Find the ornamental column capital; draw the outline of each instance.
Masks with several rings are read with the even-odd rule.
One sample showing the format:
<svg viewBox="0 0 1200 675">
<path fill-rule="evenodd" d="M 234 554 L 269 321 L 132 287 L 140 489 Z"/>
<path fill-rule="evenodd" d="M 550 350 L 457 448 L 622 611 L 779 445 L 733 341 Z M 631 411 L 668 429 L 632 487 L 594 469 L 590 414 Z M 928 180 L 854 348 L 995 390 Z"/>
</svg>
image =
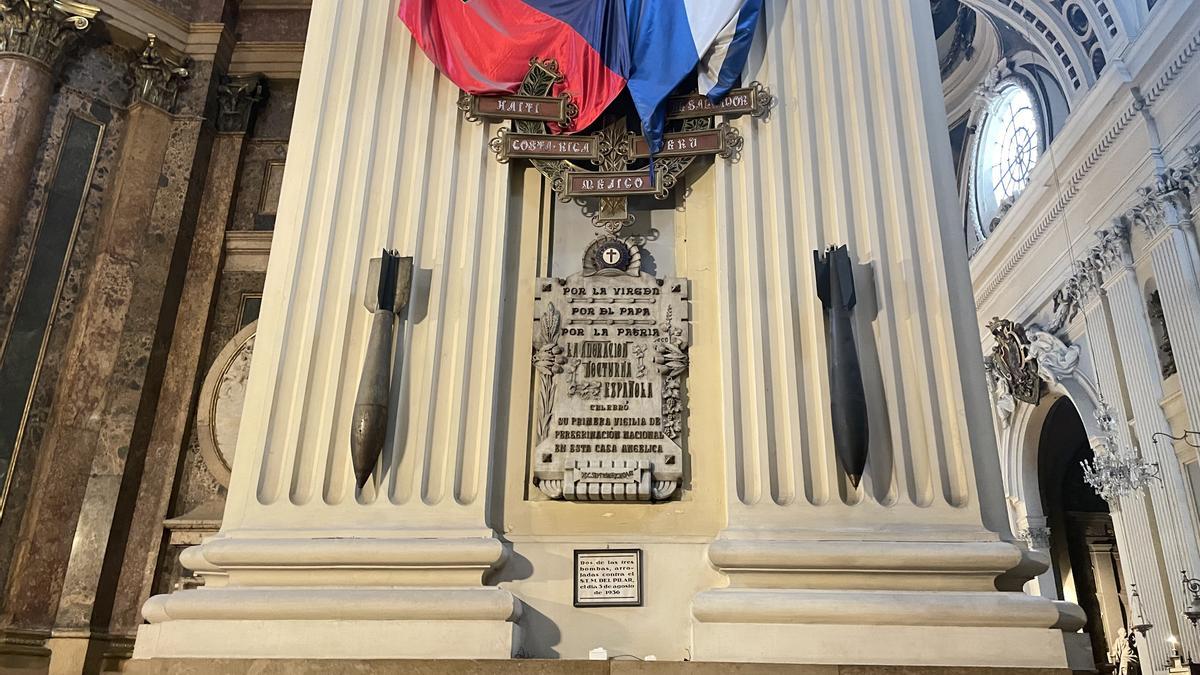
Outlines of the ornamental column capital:
<svg viewBox="0 0 1200 675">
<path fill-rule="evenodd" d="M 89 27 L 100 11 L 99 7 L 69 0 L 0 0 L 0 54 L 16 54 L 35 60 L 54 72 L 58 71 L 68 50 Z"/>
<path fill-rule="evenodd" d="M 244 133 L 248 131 L 254 107 L 265 98 L 264 76 L 260 73 L 237 77 L 223 76 L 217 88 L 217 113 L 215 122 L 218 131 L 225 133 Z"/>
<path fill-rule="evenodd" d="M 179 91 L 184 81 L 190 77 L 190 59 L 180 56 L 166 55 L 155 34 L 148 32 L 145 46 L 130 67 L 134 83 L 133 94 L 134 100 L 150 104 L 169 113 L 175 112 L 175 107 Z"/>
</svg>

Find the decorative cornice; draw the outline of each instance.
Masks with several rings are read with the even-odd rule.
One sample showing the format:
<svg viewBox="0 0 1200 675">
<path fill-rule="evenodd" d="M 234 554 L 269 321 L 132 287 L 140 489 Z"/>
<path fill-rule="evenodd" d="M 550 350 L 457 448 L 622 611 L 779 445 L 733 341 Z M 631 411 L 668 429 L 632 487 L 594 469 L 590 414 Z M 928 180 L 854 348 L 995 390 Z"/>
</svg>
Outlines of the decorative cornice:
<svg viewBox="0 0 1200 675">
<path fill-rule="evenodd" d="M 1168 226 L 1191 227 L 1191 193 L 1200 186 L 1200 144 L 1185 149 L 1186 160 L 1183 166 L 1169 170 L 1157 178 L 1154 185 L 1138 189 L 1138 202 L 1113 222 L 1112 227 L 1096 232 L 1100 242 L 1094 246 L 1080 259 L 1073 262 L 1071 274 L 1052 296 L 1052 316 L 1047 329 L 1050 334 L 1059 333 L 1077 314 L 1080 309 L 1104 284 L 1108 275 L 1114 268 L 1132 266 L 1131 233 L 1137 228 L 1152 238 Z"/>
<path fill-rule="evenodd" d="M 1079 166 L 1072 172 L 1066 181 L 1063 190 L 1051 208 L 1024 239 L 1016 250 L 994 275 L 981 285 L 977 301 L 978 307 L 987 304 L 1004 285 L 1028 255 L 1050 231 L 1079 193 L 1080 185 L 1140 113 L 1139 108 L 1144 105 L 1152 105 L 1160 99 L 1178 78 L 1181 72 L 1200 50 L 1200 31 L 1191 37 L 1174 59 L 1148 89 L 1143 89 L 1144 99 L 1132 102 L 1105 133 Z"/>
<path fill-rule="evenodd" d="M 1129 247 L 1129 228 L 1123 221 L 1117 221 L 1109 228 L 1096 232 L 1100 242 L 1087 251 L 1083 257 L 1072 263 L 1072 273 L 1052 297 L 1052 317 L 1045 331 L 1056 335 L 1077 315 L 1079 310 L 1103 287 L 1109 273 L 1116 268 L 1132 265 Z"/>
<path fill-rule="evenodd" d="M 243 42 L 238 43 L 233 51 L 229 68 L 230 75 L 244 75 L 254 73 L 261 73 L 271 79 L 297 80 L 299 77 L 305 46 L 303 42 Z"/>
<path fill-rule="evenodd" d="M 101 8 L 68 0 L 0 0 L 0 54 L 19 54 L 43 64 L 53 72 L 57 72 L 67 52 L 81 34 L 89 29 Z"/>
<path fill-rule="evenodd" d="M 181 83 L 191 75 L 187 67 L 190 63 L 190 58 L 168 58 L 161 53 L 156 34 L 147 34 L 147 40 L 140 55 L 131 66 L 131 71 L 134 82 L 133 94 L 136 101 L 141 101 L 173 113 Z"/>
<path fill-rule="evenodd" d="M 254 108 L 265 97 L 264 78 L 260 74 L 238 77 L 223 76 L 217 88 L 217 109 L 216 126 L 219 132 L 244 133 L 248 131 Z"/>
<path fill-rule="evenodd" d="M 1139 201 L 1122 216 L 1130 226 L 1141 230 L 1151 239 L 1169 227 L 1191 227 L 1191 196 L 1200 186 L 1200 145 L 1187 147 L 1185 152 L 1187 159 L 1182 167 L 1167 170 L 1156 178 L 1155 184 L 1138 190 Z"/>
</svg>

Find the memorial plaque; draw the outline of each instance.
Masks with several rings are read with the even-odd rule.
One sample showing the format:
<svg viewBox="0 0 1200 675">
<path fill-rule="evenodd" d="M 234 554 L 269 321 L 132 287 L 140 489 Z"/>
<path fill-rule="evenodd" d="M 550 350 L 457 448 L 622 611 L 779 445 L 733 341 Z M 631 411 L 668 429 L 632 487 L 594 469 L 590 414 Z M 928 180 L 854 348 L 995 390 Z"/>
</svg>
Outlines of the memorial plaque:
<svg viewBox="0 0 1200 675">
<path fill-rule="evenodd" d="M 719 114 L 733 116 L 747 114 L 757 114 L 761 106 L 757 90 L 751 88 L 732 89 L 723 99 L 714 104 L 706 95 L 698 94 L 672 97 L 667 100 L 667 119 L 683 119 L 701 117 L 710 117 Z"/>
<path fill-rule="evenodd" d="M 575 550 L 574 555 L 574 607 L 626 607 L 643 605 L 642 588 L 642 553 L 640 549 L 622 550 Z"/>
<path fill-rule="evenodd" d="M 647 169 L 640 171 L 594 172 L 568 172 L 567 176 L 565 197 L 602 196 L 652 195 L 658 192 L 656 182 Z"/>
<path fill-rule="evenodd" d="M 520 158 L 540 158 L 586 160 L 594 160 L 598 158 L 599 146 L 598 139 L 594 136 L 571 136 L 506 132 L 500 136 L 498 154 L 502 160 Z"/>
<path fill-rule="evenodd" d="M 682 379 L 687 368 L 690 339 L 689 291 L 687 279 L 658 279 L 641 271 L 641 249 L 627 241 L 611 238 L 595 241 L 585 256 L 584 271 L 563 279 L 539 278 L 535 308 L 535 355 L 537 400 L 534 478 L 542 492 L 553 498 L 577 501 L 659 501 L 671 497 L 682 479 L 683 451 L 680 444 L 683 427 Z"/>
<path fill-rule="evenodd" d="M 719 128 L 708 130 L 664 134 L 662 150 L 658 153 L 658 157 L 680 157 L 724 153 L 726 149 L 725 134 L 725 128 Z M 643 136 L 638 136 L 633 139 L 631 146 L 631 156 L 637 158 L 645 158 L 650 156 L 648 144 Z"/>
</svg>

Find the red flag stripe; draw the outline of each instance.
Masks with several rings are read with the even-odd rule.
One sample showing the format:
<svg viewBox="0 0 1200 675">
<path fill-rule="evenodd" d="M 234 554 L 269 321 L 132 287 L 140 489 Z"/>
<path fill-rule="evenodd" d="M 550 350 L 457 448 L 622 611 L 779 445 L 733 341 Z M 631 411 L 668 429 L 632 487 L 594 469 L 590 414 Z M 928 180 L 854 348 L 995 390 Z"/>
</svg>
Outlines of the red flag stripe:
<svg viewBox="0 0 1200 675">
<path fill-rule="evenodd" d="M 571 26 L 518 0 L 407 0 L 401 4 L 400 17 L 414 35 L 418 44 L 444 75 L 465 91 L 474 94 L 498 94 L 515 92 L 528 71 L 530 58 L 555 59 L 566 79 L 554 87 L 553 95 L 569 92 L 580 109 L 573 132 L 591 125 L 625 87 L 625 79 L 607 67 L 599 53 Z"/>
</svg>

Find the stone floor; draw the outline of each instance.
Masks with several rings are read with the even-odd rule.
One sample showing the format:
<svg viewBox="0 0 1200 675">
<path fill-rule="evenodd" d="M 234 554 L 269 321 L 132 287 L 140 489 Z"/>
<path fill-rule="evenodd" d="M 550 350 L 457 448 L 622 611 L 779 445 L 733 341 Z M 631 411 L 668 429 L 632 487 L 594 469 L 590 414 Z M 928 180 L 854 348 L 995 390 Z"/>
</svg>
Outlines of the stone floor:
<svg viewBox="0 0 1200 675">
<path fill-rule="evenodd" d="M 520 660 L 504 661 L 392 661 L 170 660 L 166 661 L 127 661 L 118 672 L 133 675 L 306 675 L 321 673 L 431 675 L 827 675 L 1071 675 L 1071 671 L 1015 668 L 904 667 L 717 663 L 613 661 Z"/>
</svg>

